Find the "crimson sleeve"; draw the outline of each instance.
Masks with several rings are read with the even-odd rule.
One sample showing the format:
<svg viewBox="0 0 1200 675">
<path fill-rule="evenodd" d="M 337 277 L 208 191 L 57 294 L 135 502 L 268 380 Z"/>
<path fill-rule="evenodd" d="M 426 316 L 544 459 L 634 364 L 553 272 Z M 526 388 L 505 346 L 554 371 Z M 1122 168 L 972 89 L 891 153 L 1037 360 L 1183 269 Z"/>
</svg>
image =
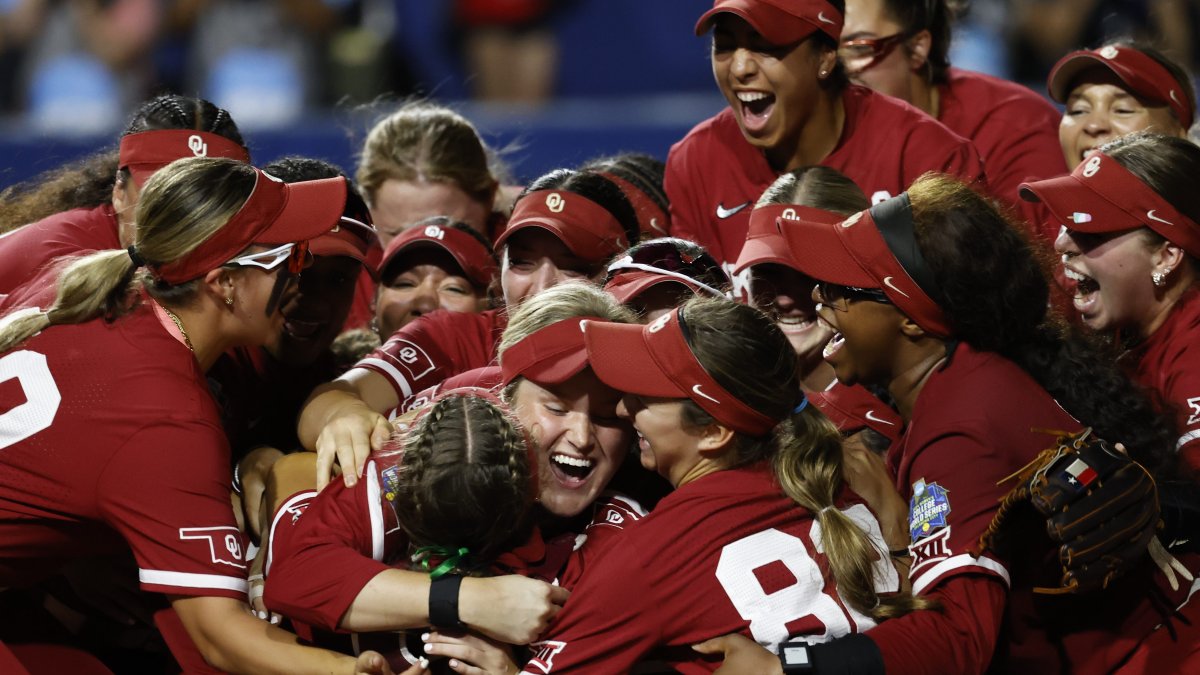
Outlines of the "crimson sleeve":
<svg viewBox="0 0 1200 675">
<path fill-rule="evenodd" d="M 930 117 L 915 123 L 904 147 L 904 173 L 913 182 L 921 175 L 930 171 L 948 174 L 981 190 L 989 192 L 989 185 L 979 153 L 970 141 L 959 136 Z"/>
<path fill-rule="evenodd" d="M 1023 182 L 1056 177 L 1068 173 L 1058 137 L 1058 115 L 1054 109 L 1038 100 L 1013 99 L 1004 103 L 989 115 L 987 124 L 973 140 L 983 157 L 989 184 L 993 194 L 1014 206 L 1026 203 L 1018 195 L 1018 185 Z"/>
<path fill-rule="evenodd" d="M 700 202 L 691 192 L 697 177 L 688 172 L 690 149 L 695 142 L 690 136 L 674 145 L 668 154 L 663 183 L 669 204 L 671 218 L 670 235 L 700 244 L 717 260 L 721 261 L 725 259 L 717 232 L 710 232 L 711 224 L 703 214 Z"/>
<path fill-rule="evenodd" d="M 462 367 L 443 346 L 466 336 L 446 334 L 439 316 L 435 315 L 417 318 L 394 333 L 385 343 L 358 362 L 355 367 L 368 369 L 382 375 L 393 386 L 403 409 L 405 401 L 424 390 L 439 384 L 448 377 L 462 371 Z"/>
<path fill-rule="evenodd" d="M 525 675 L 556 675 L 560 673 L 588 673 L 605 674 L 629 671 L 642 657 L 661 641 L 660 628 L 664 622 L 655 616 L 658 605 L 646 580 L 647 571 L 619 551 L 612 551 L 605 559 L 605 565 L 594 567 L 573 591 L 570 599 L 549 628 L 544 639 L 532 645 L 535 654 L 522 671 Z"/>
<path fill-rule="evenodd" d="M 247 587 L 246 539 L 235 523 L 230 501 L 229 449 L 223 432 L 214 425 L 191 420 L 166 419 L 135 432 L 113 456 L 97 478 L 97 502 L 102 518 L 126 539 L 136 559 L 143 590 L 186 596 L 219 596 L 245 600 Z"/>
<path fill-rule="evenodd" d="M 270 565 L 264 590 L 264 601 L 269 608 L 291 618 L 328 630 L 336 630 L 345 613 L 369 581 L 390 567 L 382 562 L 387 552 L 385 512 L 377 466 L 369 461 L 362 480 L 351 488 L 346 488 L 341 481 L 333 481 L 299 514 L 285 513 L 293 500 L 286 502 L 273 520 Z"/>
<path fill-rule="evenodd" d="M 955 577 L 941 584 L 925 597 L 940 602 L 941 609 L 916 611 L 901 617 L 883 622 L 866 633 L 880 649 L 888 675 L 939 675 L 943 673 L 983 673 L 991 660 L 1003 618 L 1007 592 L 1005 585 L 993 577 L 971 575 Z"/>
</svg>

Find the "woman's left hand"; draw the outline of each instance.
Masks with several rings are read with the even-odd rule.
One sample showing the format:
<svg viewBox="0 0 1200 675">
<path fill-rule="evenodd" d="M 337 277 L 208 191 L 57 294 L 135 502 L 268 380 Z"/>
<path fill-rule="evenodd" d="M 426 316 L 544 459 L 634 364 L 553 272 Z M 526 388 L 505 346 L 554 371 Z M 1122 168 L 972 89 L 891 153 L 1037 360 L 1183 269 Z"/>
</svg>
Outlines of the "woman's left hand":
<svg viewBox="0 0 1200 675">
<path fill-rule="evenodd" d="M 470 675 L 513 675 L 520 672 L 520 667 L 514 662 L 510 647 L 475 634 L 467 633 L 457 636 L 433 631 L 422 636 L 426 654 L 430 656 L 445 657 L 449 659 L 448 664 L 455 672 Z"/>
</svg>

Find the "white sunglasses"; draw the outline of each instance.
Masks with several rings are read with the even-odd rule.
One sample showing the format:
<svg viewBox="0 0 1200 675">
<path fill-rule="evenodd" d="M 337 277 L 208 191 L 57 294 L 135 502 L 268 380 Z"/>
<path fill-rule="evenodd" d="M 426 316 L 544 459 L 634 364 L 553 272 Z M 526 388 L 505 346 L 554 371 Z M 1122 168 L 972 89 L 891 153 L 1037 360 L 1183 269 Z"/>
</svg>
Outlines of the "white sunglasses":
<svg viewBox="0 0 1200 675">
<path fill-rule="evenodd" d="M 248 266 L 254 266 L 269 271 L 274 269 L 294 256 L 295 243 L 288 243 L 269 250 L 239 257 L 228 261 L 225 265 Z M 311 258 L 306 245 L 303 252 L 304 258 L 302 267 L 306 267 Z"/>
<path fill-rule="evenodd" d="M 639 270 L 679 280 L 688 284 L 697 286 L 702 290 L 716 297 L 731 298 L 730 294 L 720 290 L 686 275 L 655 266 L 634 262 L 632 256 L 626 256 L 611 263 L 607 269 L 608 273 L 625 269 Z"/>
</svg>

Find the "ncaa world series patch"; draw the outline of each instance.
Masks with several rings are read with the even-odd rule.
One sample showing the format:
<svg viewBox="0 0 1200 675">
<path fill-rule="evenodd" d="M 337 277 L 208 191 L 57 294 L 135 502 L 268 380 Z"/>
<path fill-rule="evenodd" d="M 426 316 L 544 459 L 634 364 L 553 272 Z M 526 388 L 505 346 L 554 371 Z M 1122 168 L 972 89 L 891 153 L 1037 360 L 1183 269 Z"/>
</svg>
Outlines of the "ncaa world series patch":
<svg viewBox="0 0 1200 675">
<path fill-rule="evenodd" d="M 936 483 L 928 483 L 922 478 L 913 484 L 913 492 L 910 502 L 910 514 L 909 519 L 911 540 L 915 542 L 927 536 L 933 531 L 947 525 L 947 517 L 951 510 L 948 498 L 948 491 Z"/>
<path fill-rule="evenodd" d="M 380 475 L 384 496 L 389 502 L 394 501 L 398 488 L 400 467 L 396 465 L 383 470 Z"/>
</svg>

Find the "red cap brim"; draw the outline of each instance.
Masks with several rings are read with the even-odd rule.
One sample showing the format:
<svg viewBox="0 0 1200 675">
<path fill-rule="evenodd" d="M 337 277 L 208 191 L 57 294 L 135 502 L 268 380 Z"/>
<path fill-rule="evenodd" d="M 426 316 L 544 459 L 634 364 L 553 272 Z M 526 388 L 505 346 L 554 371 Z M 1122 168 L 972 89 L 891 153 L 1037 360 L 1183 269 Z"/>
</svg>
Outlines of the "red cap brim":
<svg viewBox="0 0 1200 675">
<path fill-rule="evenodd" d="M 881 288 L 879 282 L 861 266 L 829 224 L 802 220 L 790 221 L 783 235 L 797 270 L 815 280 L 859 288 Z"/>
<path fill-rule="evenodd" d="M 627 304 L 654 286 L 669 283 L 674 284 L 694 293 L 700 293 L 700 287 L 694 284 L 689 284 L 680 279 L 638 270 L 633 270 L 615 275 L 609 282 L 604 285 L 604 290 L 623 304 Z"/>
<path fill-rule="evenodd" d="M 897 413 L 860 385 L 848 386 L 835 382 L 827 391 L 808 394 L 809 401 L 824 413 L 839 429 L 844 435 L 866 428 L 873 429 L 894 442 L 900 437 L 904 423 Z"/>
<path fill-rule="evenodd" d="M 1142 222 L 1124 211 L 1087 186 L 1075 176 L 1071 174 L 1020 185 L 1020 196 L 1027 201 L 1043 203 L 1060 224 L 1071 230 L 1090 233 L 1101 233 L 1130 230 L 1141 226 Z"/>
<path fill-rule="evenodd" d="M 586 325 L 585 334 L 587 352 L 592 370 L 601 381 L 619 391 L 637 395 L 664 398 L 688 398 L 689 394 L 673 382 L 659 366 L 651 354 L 643 336 L 643 325 L 590 322 Z"/>
</svg>

